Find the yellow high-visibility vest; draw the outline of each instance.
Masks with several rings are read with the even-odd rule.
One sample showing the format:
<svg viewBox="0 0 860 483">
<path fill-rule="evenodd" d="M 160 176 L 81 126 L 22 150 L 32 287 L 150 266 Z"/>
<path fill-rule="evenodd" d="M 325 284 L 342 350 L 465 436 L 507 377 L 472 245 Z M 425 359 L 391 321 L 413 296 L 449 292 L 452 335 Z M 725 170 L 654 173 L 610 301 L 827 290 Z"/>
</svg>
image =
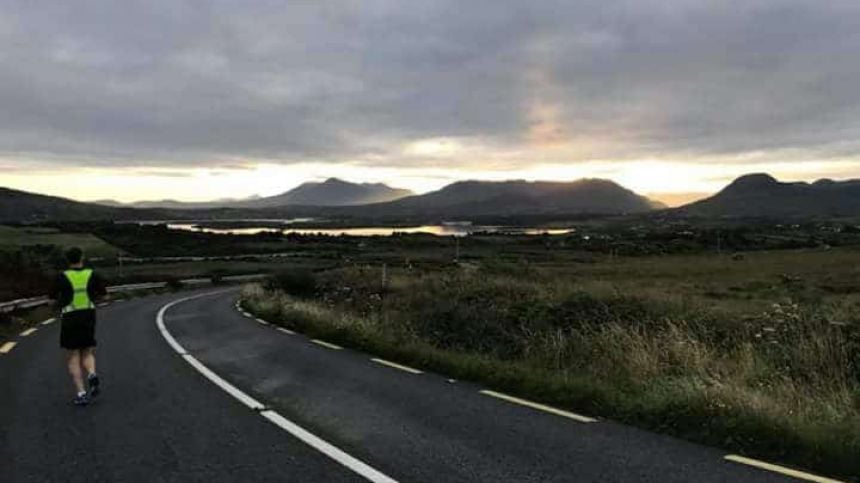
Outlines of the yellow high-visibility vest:
<svg viewBox="0 0 860 483">
<path fill-rule="evenodd" d="M 70 283 L 73 291 L 73 295 L 71 303 L 63 308 L 62 312 L 65 313 L 82 310 L 94 309 L 95 307 L 88 293 L 88 285 L 93 272 L 91 269 L 85 269 L 83 270 L 68 270 L 63 273 Z"/>
</svg>

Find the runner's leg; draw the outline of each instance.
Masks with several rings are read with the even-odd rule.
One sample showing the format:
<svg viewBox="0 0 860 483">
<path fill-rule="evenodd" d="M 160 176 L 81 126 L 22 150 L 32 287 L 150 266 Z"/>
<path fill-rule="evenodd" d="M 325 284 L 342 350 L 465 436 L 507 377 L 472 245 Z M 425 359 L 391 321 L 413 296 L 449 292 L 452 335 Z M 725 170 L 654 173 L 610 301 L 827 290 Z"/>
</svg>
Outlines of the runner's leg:
<svg viewBox="0 0 860 483">
<path fill-rule="evenodd" d="M 92 375 L 96 373 L 95 348 L 91 347 L 89 348 L 81 350 L 82 358 L 81 363 L 88 376 Z"/>
<path fill-rule="evenodd" d="M 77 392 L 79 394 L 86 391 L 85 390 L 81 367 L 81 355 L 79 350 L 67 350 L 67 362 L 68 370 L 71 376 Z"/>
</svg>

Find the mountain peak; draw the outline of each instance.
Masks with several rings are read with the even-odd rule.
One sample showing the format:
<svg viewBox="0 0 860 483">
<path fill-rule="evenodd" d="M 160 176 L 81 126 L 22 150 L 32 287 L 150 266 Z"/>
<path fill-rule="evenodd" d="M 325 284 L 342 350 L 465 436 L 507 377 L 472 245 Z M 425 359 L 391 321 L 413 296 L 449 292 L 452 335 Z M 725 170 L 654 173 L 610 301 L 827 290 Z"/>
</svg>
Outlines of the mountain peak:
<svg viewBox="0 0 860 483">
<path fill-rule="evenodd" d="M 768 217 L 779 218 L 853 216 L 860 214 L 860 181 L 856 180 L 839 181 L 824 179 L 813 183 L 799 182 L 781 182 L 766 174 L 751 174 L 739 178 L 717 194 L 711 197 L 677 209 L 677 212 L 699 216 L 742 217 Z"/>
<path fill-rule="evenodd" d="M 533 181 L 521 180 L 487 181 L 470 180 L 454 182 L 437 191 L 392 202 L 375 208 L 387 214 L 438 216 L 462 216 L 532 214 L 618 214 L 650 211 L 656 207 L 651 201 L 611 181 L 596 179 L 586 179 L 566 182 L 558 181 Z"/>
<path fill-rule="evenodd" d="M 393 188 L 381 183 L 354 183 L 335 177 L 330 177 L 321 182 L 316 181 L 306 182 L 286 192 L 276 196 L 256 200 L 244 206 L 249 207 L 274 207 L 290 205 L 321 206 L 337 206 L 358 205 L 390 201 L 412 195 L 412 191 Z"/>
<path fill-rule="evenodd" d="M 738 177 L 731 185 L 739 185 L 762 186 L 778 184 L 778 180 L 769 174 L 765 173 L 753 173 Z"/>
<path fill-rule="evenodd" d="M 742 176 L 736 179 L 722 191 L 735 193 L 744 192 L 752 192 L 759 191 L 763 189 L 771 188 L 780 185 L 780 182 L 771 175 L 764 173 L 755 173 Z"/>
</svg>

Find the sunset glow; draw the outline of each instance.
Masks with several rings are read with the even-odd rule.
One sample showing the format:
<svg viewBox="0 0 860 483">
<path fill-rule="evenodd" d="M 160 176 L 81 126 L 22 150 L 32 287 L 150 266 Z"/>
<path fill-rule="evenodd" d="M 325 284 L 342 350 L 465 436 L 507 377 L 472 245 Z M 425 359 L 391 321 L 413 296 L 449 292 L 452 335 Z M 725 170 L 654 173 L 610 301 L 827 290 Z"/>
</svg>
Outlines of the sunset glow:
<svg viewBox="0 0 860 483">
<path fill-rule="evenodd" d="M 780 7 L 776 1 L 726 8 L 707 2 L 680 2 L 671 8 L 656 2 L 625 3 L 597 9 L 580 2 L 523 5 L 520 9 L 439 1 L 415 9 L 382 0 L 373 7 L 221 3 L 202 17 L 197 10 L 154 2 L 121 8 L 105 5 L 94 23 L 85 10 L 61 3 L 47 9 L 0 7 L 0 43 L 14 48 L 0 53 L 5 65 L 0 81 L 5 116 L 0 117 L 0 186 L 85 200 L 112 199 L 123 201 L 171 199 L 193 201 L 279 194 L 307 181 L 336 177 L 355 182 L 379 182 L 423 193 L 463 179 L 569 181 L 587 177 L 611 179 L 636 192 L 673 204 L 716 192 L 737 176 L 762 171 L 787 181 L 860 178 L 860 104 L 856 25 L 842 20 L 857 17 L 853 3 Z M 791 42 L 785 39 L 784 25 L 792 25 Z"/>
</svg>

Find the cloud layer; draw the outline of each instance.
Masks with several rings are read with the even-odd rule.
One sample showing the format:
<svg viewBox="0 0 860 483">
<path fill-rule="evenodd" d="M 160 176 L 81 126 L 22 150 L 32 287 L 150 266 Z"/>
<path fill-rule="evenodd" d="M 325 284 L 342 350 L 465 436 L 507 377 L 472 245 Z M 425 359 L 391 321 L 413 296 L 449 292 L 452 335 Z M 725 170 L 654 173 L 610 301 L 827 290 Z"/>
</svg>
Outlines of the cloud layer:
<svg viewBox="0 0 860 483">
<path fill-rule="evenodd" d="M 0 156 L 7 159 L 72 166 L 162 166 L 241 165 L 244 161 L 357 163 L 377 166 L 514 165 L 547 160 L 573 163 L 586 160 L 667 159 L 695 162 L 783 160 L 854 159 L 860 150 L 860 3 L 853 1 L 757 0 L 725 2 L 687 0 L 551 1 L 454 1 L 406 2 L 390 0 L 312 2 L 246 1 L 191 2 L 159 0 L 142 1 L 34 2 L 20 0 L 0 4 Z"/>
</svg>

